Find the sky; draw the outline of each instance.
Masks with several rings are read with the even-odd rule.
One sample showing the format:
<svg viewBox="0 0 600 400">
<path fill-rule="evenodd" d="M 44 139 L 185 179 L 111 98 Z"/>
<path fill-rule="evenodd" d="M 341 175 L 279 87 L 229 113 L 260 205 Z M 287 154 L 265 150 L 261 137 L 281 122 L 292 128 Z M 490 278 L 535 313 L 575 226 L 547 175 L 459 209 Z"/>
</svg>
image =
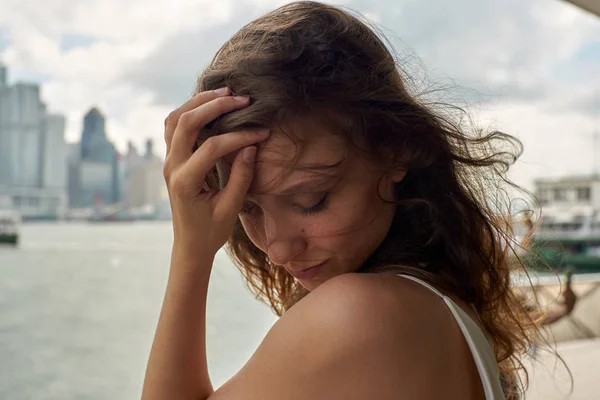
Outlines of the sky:
<svg viewBox="0 0 600 400">
<path fill-rule="evenodd" d="M 445 86 L 444 99 L 466 107 L 472 120 L 482 128 L 499 130 L 517 136 L 524 143 L 524 153 L 509 176 L 516 182 L 530 188 L 535 178 L 589 174 L 600 169 L 600 18 L 561 0 L 350 0 L 329 2 L 349 7 L 363 14 L 382 29 L 402 61 L 402 66 L 426 86 Z M 122 150 L 130 139 L 141 149 L 145 138 L 154 138 L 158 152 L 164 153 L 163 120 L 192 94 L 197 77 L 221 45 L 244 24 L 286 2 L 271 0 L 46 0 L 37 7 L 21 0 L 3 0 L 0 15 L 0 61 L 9 68 L 9 83 L 32 82 L 40 84 L 42 98 L 50 112 L 62 114 L 67 118 L 66 139 L 70 142 L 79 141 L 83 115 L 95 105 L 106 115 L 108 136 Z M 594 131 L 599 138 L 594 148 Z"/>
</svg>

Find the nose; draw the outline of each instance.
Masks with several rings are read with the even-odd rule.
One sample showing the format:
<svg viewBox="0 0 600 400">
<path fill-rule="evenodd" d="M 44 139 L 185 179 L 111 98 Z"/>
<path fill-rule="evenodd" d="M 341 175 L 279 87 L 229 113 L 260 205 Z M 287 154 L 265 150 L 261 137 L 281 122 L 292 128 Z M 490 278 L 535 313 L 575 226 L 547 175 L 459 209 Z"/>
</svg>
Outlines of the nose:
<svg viewBox="0 0 600 400">
<path fill-rule="evenodd" d="M 300 229 L 284 219 L 264 218 L 264 236 L 266 243 L 267 255 L 272 262 L 278 265 L 285 265 L 296 258 L 306 250 L 306 242 Z"/>
</svg>

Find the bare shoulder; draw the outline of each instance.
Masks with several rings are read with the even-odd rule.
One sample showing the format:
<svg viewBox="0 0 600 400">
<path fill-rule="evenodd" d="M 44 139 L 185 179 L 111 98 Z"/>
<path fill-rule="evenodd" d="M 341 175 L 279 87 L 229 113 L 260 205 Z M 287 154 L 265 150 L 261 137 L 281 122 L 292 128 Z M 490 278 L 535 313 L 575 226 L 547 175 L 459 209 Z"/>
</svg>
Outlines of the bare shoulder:
<svg viewBox="0 0 600 400">
<path fill-rule="evenodd" d="M 344 274 L 328 280 L 293 307 L 275 324 L 246 366 L 210 398 L 219 399 L 241 398 L 248 399 L 329 399 L 333 398 L 356 399 L 398 399 L 471 398 L 453 383 L 461 377 L 453 375 L 457 364 L 456 334 L 459 329 L 440 298 L 414 282 L 390 275 Z"/>
<path fill-rule="evenodd" d="M 438 342 L 444 342 L 438 332 L 460 331 L 451 313 L 440 297 L 422 285 L 407 279 L 390 274 L 366 274 L 348 273 L 333 278 L 324 283 L 291 310 L 289 318 L 304 322 L 308 319 L 320 326 L 326 321 L 330 322 L 327 329 L 344 328 L 340 336 L 349 341 L 358 341 L 371 340 L 376 334 L 378 339 L 393 338 L 401 338 L 404 344 L 415 339 L 422 345 L 424 336 L 431 331 L 437 332 L 432 337 Z M 452 340 L 450 335 L 444 336 Z M 381 346 L 382 341 L 376 343 Z M 347 330 L 352 327 L 352 331 Z"/>
</svg>

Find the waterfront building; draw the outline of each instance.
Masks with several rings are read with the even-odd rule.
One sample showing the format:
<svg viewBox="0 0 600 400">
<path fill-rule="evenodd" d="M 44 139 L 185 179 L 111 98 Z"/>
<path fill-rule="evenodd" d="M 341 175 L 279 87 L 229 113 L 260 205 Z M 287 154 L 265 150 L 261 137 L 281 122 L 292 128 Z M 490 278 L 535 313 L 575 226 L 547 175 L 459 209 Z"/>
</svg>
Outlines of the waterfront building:
<svg viewBox="0 0 600 400">
<path fill-rule="evenodd" d="M 32 218 L 60 218 L 66 210 L 67 188 L 66 174 L 67 168 L 65 157 L 66 147 L 64 139 L 65 122 L 63 116 L 47 114 L 45 105 L 40 98 L 40 88 L 38 84 L 25 83 L 7 84 L 7 68 L 0 64 L 0 194 L 11 198 L 13 204 L 25 219 Z"/>
<path fill-rule="evenodd" d="M 146 150 L 144 155 L 139 159 L 132 158 L 132 163 L 129 167 L 126 186 L 126 202 L 128 206 L 132 208 L 149 207 L 156 209 L 162 202 L 166 196 L 166 186 L 164 182 L 163 171 L 163 163 L 161 159 L 154 154 L 153 143 L 151 139 L 146 140 Z"/>
<path fill-rule="evenodd" d="M 86 208 L 119 203 L 122 198 L 122 193 L 120 180 L 122 175 L 120 156 L 113 143 L 109 141 L 106 132 L 106 121 L 104 115 L 94 106 L 84 116 L 81 141 L 76 149 L 78 153 L 72 152 L 70 156 L 69 169 L 69 207 L 74 208 Z"/>
</svg>

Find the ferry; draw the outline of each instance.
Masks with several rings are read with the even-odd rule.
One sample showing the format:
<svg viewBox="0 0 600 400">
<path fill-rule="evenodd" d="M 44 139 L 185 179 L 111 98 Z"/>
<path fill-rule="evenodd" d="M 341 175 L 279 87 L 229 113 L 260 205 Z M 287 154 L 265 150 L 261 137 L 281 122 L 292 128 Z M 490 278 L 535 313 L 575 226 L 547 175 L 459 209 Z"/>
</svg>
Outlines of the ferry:
<svg viewBox="0 0 600 400">
<path fill-rule="evenodd" d="M 529 263 L 544 269 L 550 267 L 557 271 L 571 269 L 576 273 L 595 273 L 600 272 L 600 175 L 568 177 L 552 180 L 536 180 L 536 195 L 542 206 L 541 215 L 538 221 L 529 224 L 532 231 L 530 248 L 533 254 L 528 255 Z"/>
<path fill-rule="evenodd" d="M 19 228 L 21 220 L 20 215 L 14 211 L 10 210 L 0 210 L 0 244 L 17 245 L 19 240 Z"/>
</svg>

